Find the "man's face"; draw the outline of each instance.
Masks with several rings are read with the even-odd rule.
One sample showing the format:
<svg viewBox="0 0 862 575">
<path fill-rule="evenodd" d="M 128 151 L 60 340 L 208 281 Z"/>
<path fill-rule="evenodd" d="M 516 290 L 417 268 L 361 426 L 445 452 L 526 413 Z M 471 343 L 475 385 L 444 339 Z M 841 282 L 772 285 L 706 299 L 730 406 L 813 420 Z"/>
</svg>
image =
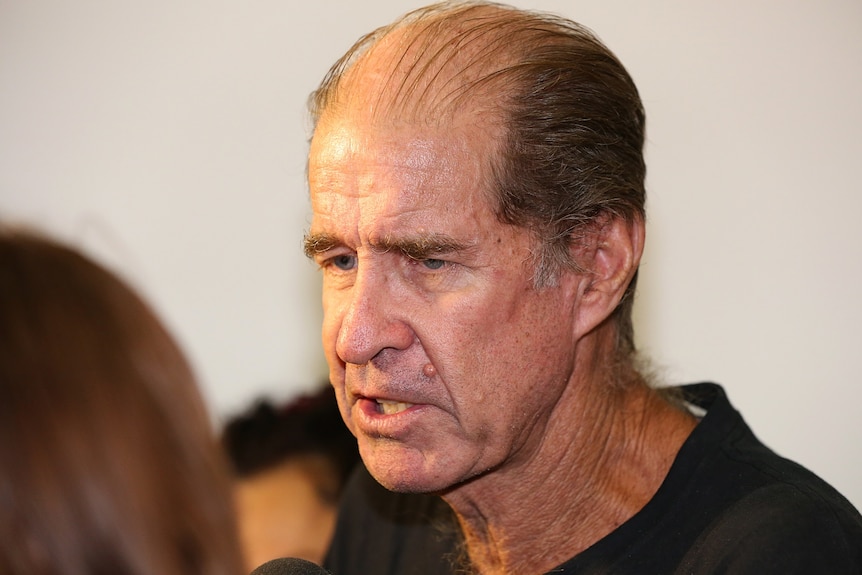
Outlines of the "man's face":
<svg viewBox="0 0 862 575">
<path fill-rule="evenodd" d="M 542 430 L 572 371 L 574 291 L 570 282 L 540 290 L 533 289 L 530 251 L 535 246 L 526 230 L 499 223 L 488 200 L 486 166 L 493 149 L 489 132 L 455 123 L 439 128 L 376 125 L 343 111 L 326 114 L 319 123 L 310 149 L 309 180 L 314 215 L 306 247 L 323 270 L 323 343 L 343 417 L 358 439 L 361 455 L 372 474 L 388 488 L 405 491 L 441 491 L 487 471 L 526 462 L 541 440 Z"/>
</svg>

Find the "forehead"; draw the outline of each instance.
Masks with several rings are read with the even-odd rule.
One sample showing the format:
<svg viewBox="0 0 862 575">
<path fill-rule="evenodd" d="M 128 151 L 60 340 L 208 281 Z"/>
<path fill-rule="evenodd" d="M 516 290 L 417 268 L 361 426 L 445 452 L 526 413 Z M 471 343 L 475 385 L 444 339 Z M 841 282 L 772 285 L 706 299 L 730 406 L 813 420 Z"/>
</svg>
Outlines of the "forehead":
<svg viewBox="0 0 862 575">
<path fill-rule="evenodd" d="M 313 228 L 335 223 L 327 220 L 344 218 L 348 213 L 361 212 L 361 219 L 383 226 L 388 219 L 397 218 L 423 227 L 432 224 L 435 218 L 459 219 L 459 216 L 492 215 L 494 211 L 490 196 L 490 157 L 494 149 L 494 138 L 476 124 L 455 121 L 434 126 L 373 120 L 364 115 L 340 111 L 326 114 L 318 124 L 311 146 L 309 158 L 309 183 L 314 214 Z"/>
</svg>

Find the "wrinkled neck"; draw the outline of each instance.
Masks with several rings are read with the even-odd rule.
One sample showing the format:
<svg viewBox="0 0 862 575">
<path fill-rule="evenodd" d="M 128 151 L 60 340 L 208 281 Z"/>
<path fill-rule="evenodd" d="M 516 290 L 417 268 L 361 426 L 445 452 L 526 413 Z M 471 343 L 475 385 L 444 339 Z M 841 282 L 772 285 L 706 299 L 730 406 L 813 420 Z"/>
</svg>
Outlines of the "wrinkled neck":
<svg viewBox="0 0 862 575">
<path fill-rule="evenodd" d="M 614 385 L 595 377 L 597 372 L 581 365 L 592 377 L 579 378 L 574 375 L 543 430 L 541 442 L 529 455 L 485 474 L 443 495 L 455 512 L 464 534 L 469 560 L 475 571 L 483 575 L 544 573 L 591 546 L 636 514 L 653 496 L 663 481 L 678 451 L 696 423 L 690 415 L 667 401 L 632 372 L 633 383 Z"/>
</svg>

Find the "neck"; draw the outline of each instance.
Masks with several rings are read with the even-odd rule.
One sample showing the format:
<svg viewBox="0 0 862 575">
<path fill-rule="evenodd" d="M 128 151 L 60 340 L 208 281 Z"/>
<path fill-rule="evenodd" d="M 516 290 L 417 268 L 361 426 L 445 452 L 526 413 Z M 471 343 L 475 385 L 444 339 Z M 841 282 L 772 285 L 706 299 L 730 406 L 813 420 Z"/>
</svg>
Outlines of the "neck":
<svg viewBox="0 0 862 575">
<path fill-rule="evenodd" d="M 523 575 L 544 573 L 597 542 L 633 516 L 651 499 L 664 479 L 679 449 L 695 425 L 694 418 L 668 402 L 645 384 L 638 375 L 635 383 L 614 387 L 603 378 L 598 381 L 573 381 L 550 417 L 539 445 L 521 460 L 490 472 L 450 491 L 443 496 L 455 512 L 463 530 L 470 562 L 476 572 L 486 575 L 505 573 Z"/>
</svg>

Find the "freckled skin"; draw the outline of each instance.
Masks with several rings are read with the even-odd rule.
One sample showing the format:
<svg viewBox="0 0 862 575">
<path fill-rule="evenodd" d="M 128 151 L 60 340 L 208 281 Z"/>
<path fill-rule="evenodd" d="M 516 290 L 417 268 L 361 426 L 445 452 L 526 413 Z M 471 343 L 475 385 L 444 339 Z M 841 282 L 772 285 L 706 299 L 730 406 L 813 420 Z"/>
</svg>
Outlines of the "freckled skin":
<svg viewBox="0 0 862 575">
<path fill-rule="evenodd" d="M 372 474 L 385 486 L 402 491 L 441 492 L 483 472 L 529 459 L 541 442 L 541 432 L 572 374 L 575 344 L 574 312 L 576 285 L 565 279 L 557 287 L 534 290 L 528 257 L 533 243 L 525 230 L 499 223 L 488 202 L 483 177 L 493 140 L 489 134 L 455 124 L 435 129 L 373 124 L 360 115 L 332 112 L 320 118 L 309 154 L 309 181 L 314 215 L 310 232 L 338 238 L 336 246 L 314 257 L 323 269 L 324 347 L 344 420 L 358 439 L 361 455 Z M 396 249 L 382 250 L 374 246 L 411 239 L 417 236 L 448 237 L 461 248 L 423 260 L 415 260 Z M 415 404 L 414 408 L 385 422 L 368 414 L 365 396 Z"/>
</svg>

